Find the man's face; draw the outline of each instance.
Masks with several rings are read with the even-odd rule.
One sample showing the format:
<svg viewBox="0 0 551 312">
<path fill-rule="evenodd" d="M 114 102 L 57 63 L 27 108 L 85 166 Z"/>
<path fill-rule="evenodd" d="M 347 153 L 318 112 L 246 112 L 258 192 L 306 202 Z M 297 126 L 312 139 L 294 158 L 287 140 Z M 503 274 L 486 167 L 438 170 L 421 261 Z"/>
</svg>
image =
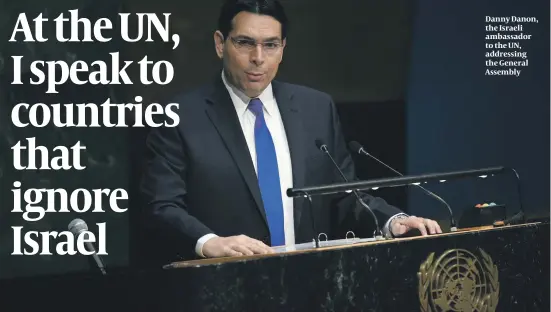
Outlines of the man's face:
<svg viewBox="0 0 551 312">
<path fill-rule="evenodd" d="M 234 17 L 232 31 L 228 34 L 228 38 L 223 38 L 222 34 L 218 31 L 214 34 L 217 53 L 219 57 L 223 59 L 224 69 L 227 77 L 231 83 L 251 98 L 259 96 L 262 91 L 267 87 L 277 74 L 279 65 L 282 60 L 283 52 L 285 45 L 285 40 L 282 40 L 281 25 L 277 20 L 270 16 L 254 14 L 247 12 L 241 12 Z"/>
</svg>

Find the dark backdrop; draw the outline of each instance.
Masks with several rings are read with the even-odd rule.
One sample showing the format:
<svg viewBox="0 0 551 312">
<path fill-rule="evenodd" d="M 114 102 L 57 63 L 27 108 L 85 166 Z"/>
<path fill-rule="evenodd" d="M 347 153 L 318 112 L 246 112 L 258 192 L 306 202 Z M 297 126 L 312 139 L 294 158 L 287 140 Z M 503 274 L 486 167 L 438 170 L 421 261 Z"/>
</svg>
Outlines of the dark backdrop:
<svg viewBox="0 0 551 312">
<path fill-rule="evenodd" d="M 522 199 L 529 218 L 548 217 L 550 208 L 549 159 L 550 130 L 549 31 L 549 1 L 458 1 L 419 1 L 415 9 L 410 66 L 407 91 L 407 166 L 409 174 L 497 166 L 508 166 L 516 169 L 522 181 Z M 485 16 L 513 16 L 536 17 L 540 22 L 536 24 L 524 24 L 523 33 L 532 35 L 532 40 L 521 40 L 522 51 L 527 52 L 530 65 L 522 70 L 520 77 L 506 76 L 485 76 Z M 509 217 L 519 210 L 518 197 L 512 173 L 485 180 L 474 180 L 470 179 L 430 186 L 449 202 L 458 218 L 462 215 L 463 211 L 479 203 L 489 203 L 506 204 Z M 446 210 L 436 202 L 411 188 L 409 202 L 412 213 L 432 215 L 439 219 L 446 220 Z"/>
<path fill-rule="evenodd" d="M 292 23 L 289 40 L 278 79 L 310 86 L 330 93 L 337 103 L 346 137 L 359 141 L 372 153 L 398 169 L 410 173 L 462 169 L 491 165 L 508 165 L 517 168 L 524 183 L 526 206 L 530 216 L 548 216 L 549 202 L 549 31 L 549 4 L 543 1 L 515 4 L 494 0 L 484 4 L 474 1 L 451 4 L 434 1 L 343 1 L 285 0 Z M 23 224 L 20 215 L 11 213 L 11 189 L 13 181 L 21 180 L 24 187 L 63 187 L 69 190 L 76 188 L 123 187 L 130 192 L 130 212 L 125 214 L 49 214 L 42 221 L 24 224 L 27 230 L 64 230 L 72 218 L 81 217 L 89 223 L 107 222 L 109 256 L 105 257 L 108 266 L 127 266 L 141 241 L 137 227 L 141 205 L 136 193 L 141 163 L 140 156 L 146 129 L 14 129 L 9 118 L 11 109 L 17 102 L 101 102 L 111 95 L 120 102 L 131 101 L 138 95 L 144 96 L 144 103 L 166 102 L 178 92 L 188 90 L 206 82 L 219 73 L 219 64 L 215 56 L 212 37 L 220 1 L 197 1 L 194 5 L 171 1 L 42 1 L 23 0 L 0 2 L 0 143 L 0 278 L 87 270 L 89 265 L 85 257 L 49 256 L 21 257 L 10 256 L 13 238 L 11 226 Z M 117 40 L 107 44 L 8 44 L 18 12 L 44 13 L 51 17 L 78 7 L 88 18 L 113 17 L 119 12 L 172 12 L 172 28 L 181 36 L 181 45 L 175 50 L 163 44 L 124 44 Z M 90 61 L 105 58 L 112 51 L 121 51 L 125 59 L 137 61 L 145 55 L 154 60 L 170 60 L 175 67 L 176 77 L 169 86 L 81 87 L 63 86 L 63 94 L 45 98 L 41 88 L 11 86 L 10 55 L 24 55 L 27 60 L 78 59 Z M 487 14 L 515 15 L 537 15 L 541 24 L 529 29 L 536 37 L 526 45 L 532 65 L 519 77 L 483 77 L 483 16 Z M 84 172 L 18 172 L 12 169 L 12 146 L 19 140 L 36 135 L 44 146 L 73 145 L 78 139 L 89 148 L 85 158 L 89 169 Z M 480 201 L 504 201 L 514 210 L 515 194 L 508 179 L 503 179 L 492 184 L 490 180 L 471 185 L 434 185 L 434 190 L 442 194 L 460 214 L 464 208 Z M 374 193 L 413 213 L 443 220 L 447 217 L 440 206 L 413 189 L 409 203 L 402 188 L 378 190 Z M 357 159 L 358 174 L 364 178 L 387 176 L 392 174 L 370 159 Z"/>
</svg>

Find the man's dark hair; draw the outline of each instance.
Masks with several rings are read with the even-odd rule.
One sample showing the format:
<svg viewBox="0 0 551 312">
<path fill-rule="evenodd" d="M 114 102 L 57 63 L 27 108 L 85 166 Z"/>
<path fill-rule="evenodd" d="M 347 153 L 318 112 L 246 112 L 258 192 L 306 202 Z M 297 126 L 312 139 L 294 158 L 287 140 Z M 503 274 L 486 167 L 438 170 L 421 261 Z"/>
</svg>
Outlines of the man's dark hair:
<svg viewBox="0 0 551 312">
<path fill-rule="evenodd" d="M 232 29 L 233 23 L 233 18 L 239 13 L 244 11 L 252 13 L 271 16 L 281 23 L 282 39 L 285 39 L 287 34 L 288 20 L 282 5 L 278 0 L 226 0 L 222 7 L 218 21 L 218 29 L 223 35 L 225 40 Z"/>
</svg>

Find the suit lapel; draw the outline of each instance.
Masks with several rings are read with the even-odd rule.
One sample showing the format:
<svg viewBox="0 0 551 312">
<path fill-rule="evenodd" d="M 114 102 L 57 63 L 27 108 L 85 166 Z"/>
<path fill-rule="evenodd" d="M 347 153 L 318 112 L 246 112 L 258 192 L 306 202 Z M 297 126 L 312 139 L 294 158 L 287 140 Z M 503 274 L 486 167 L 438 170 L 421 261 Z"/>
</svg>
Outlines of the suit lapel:
<svg viewBox="0 0 551 312">
<path fill-rule="evenodd" d="M 212 105 L 207 108 L 207 113 L 222 139 L 227 149 L 228 149 L 241 173 L 257 205 L 259 212 L 268 227 L 267 220 L 254 167 L 242 129 L 236 112 L 230 96 L 220 77 L 215 84 L 214 90 L 207 99 Z"/>
<path fill-rule="evenodd" d="M 217 78 L 213 91 L 207 99 L 211 104 L 207 109 L 207 113 L 218 132 L 240 171 L 257 205 L 259 211 L 267 227 L 268 224 L 255 171 L 235 108 L 221 78 Z M 300 187 L 305 186 L 305 155 L 306 144 L 314 144 L 306 141 L 302 124 L 302 120 L 298 103 L 294 100 L 293 93 L 277 81 L 273 81 L 272 86 L 285 129 L 291 157 L 293 176 L 293 187 Z M 299 227 L 303 208 L 305 202 L 304 198 L 298 197 L 293 199 L 295 229 Z"/>
<path fill-rule="evenodd" d="M 272 81 L 273 90 L 283 122 L 285 129 L 290 152 L 293 176 L 293 187 L 303 187 L 305 182 L 305 151 L 306 145 L 303 127 L 302 126 L 303 122 L 298 103 L 294 99 L 292 92 L 277 81 Z M 297 197 L 293 199 L 293 213 L 295 228 L 298 228 L 301 219 L 302 211 L 305 202 L 304 198 Z"/>
</svg>

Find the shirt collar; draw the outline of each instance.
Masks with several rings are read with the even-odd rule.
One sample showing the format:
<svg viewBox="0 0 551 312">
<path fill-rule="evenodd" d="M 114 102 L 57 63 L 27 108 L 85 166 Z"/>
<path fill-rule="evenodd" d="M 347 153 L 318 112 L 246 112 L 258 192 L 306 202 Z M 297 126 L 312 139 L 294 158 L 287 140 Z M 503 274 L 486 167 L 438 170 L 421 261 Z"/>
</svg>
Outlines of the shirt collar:
<svg viewBox="0 0 551 312">
<path fill-rule="evenodd" d="M 246 110 L 251 98 L 246 95 L 241 91 L 227 81 L 225 76 L 224 71 L 221 72 L 222 80 L 225 86 L 229 93 L 238 113 L 239 114 L 243 114 Z M 269 115 L 273 115 L 275 107 L 274 95 L 273 94 L 272 84 L 270 83 L 263 91 L 258 97 L 263 104 L 264 109 Z"/>
</svg>

